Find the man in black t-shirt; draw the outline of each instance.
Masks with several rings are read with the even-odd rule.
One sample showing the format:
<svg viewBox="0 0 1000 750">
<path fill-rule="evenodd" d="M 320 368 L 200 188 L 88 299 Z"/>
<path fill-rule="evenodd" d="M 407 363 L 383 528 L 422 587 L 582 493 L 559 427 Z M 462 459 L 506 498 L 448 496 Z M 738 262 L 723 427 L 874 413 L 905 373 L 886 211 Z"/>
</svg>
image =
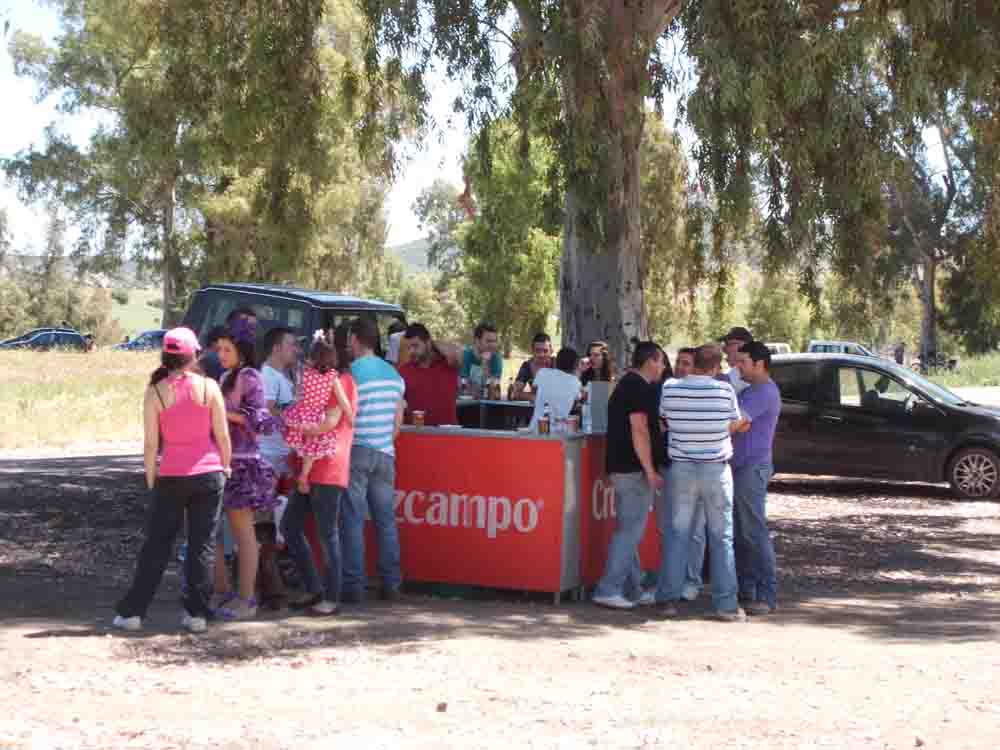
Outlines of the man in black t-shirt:
<svg viewBox="0 0 1000 750">
<path fill-rule="evenodd" d="M 532 358 L 522 363 L 513 384 L 513 396 L 515 400 L 527 399 L 534 400 L 536 396 L 534 385 L 534 379 L 540 370 L 553 367 L 552 356 L 552 345 L 550 337 L 542 331 L 534 336 L 532 346 Z M 530 387 L 532 391 L 525 391 Z"/>
<path fill-rule="evenodd" d="M 616 525 L 609 547 L 605 573 L 597 585 L 593 598 L 595 604 L 616 609 L 630 609 L 638 604 L 653 604 L 653 592 L 642 592 L 638 548 L 645 531 L 649 510 L 664 485 L 658 469 L 664 460 L 664 447 L 658 412 L 657 388 L 665 366 L 663 351 L 654 342 L 639 342 L 633 354 L 633 368 L 619 382 L 608 404 L 606 470 L 615 489 Z"/>
</svg>

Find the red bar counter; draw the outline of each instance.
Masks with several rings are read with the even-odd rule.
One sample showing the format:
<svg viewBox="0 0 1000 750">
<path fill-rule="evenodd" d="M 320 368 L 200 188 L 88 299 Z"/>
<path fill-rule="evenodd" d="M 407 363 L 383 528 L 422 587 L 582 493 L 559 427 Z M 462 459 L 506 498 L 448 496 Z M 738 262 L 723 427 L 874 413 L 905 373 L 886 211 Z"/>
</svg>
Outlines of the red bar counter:
<svg viewBox="0 0 1000 750">
<path fill-rule="evenodd" d="M 603 573 L 615 517 L 613 489 L 604 469 L 606 440 L 603 434 L 538 435 L 530 433 L 468 429 L 404 427 L 396 444 L 396 518 L 399 529 L 403 581 L 458 584 L 552 593 L 557 603 L 563 593 L 593 586 Z M 661 550 L 653 512 L 639 552 L 644 570 L 657 569 Z M 365 531 L 368 574 L 374 578 L 377 548 L 370 520 Z"/>
<path fill-rule="evenodd" d="M 467 429 L 404 427 L 396 445 L 396 517 L 399 528 L 403 580 L 471 585 L 553 593 L 558 601 L 560 594 L 580 587 L 580 515 L 579 492 L 580 458 L 584 435 L 542 436 L 529 433 Z M 374 536 L 369 524 L 366 547 L 369 571 L 374 574 Z"/>
</svg>

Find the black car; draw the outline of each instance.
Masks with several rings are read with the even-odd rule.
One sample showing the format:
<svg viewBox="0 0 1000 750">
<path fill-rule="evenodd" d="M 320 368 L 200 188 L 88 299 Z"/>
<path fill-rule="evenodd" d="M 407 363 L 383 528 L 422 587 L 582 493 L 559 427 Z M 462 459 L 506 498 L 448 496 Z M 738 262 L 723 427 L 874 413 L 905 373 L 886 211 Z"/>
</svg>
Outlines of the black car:
<svg viewBox="0 0 1000 750">
<path fill-rule="evenodd" d="M 152 351 L 162 349 L 162 344 L 166 329 L 152 329 L 144 332 L 129 341 L 120 343 L 111 348 L 114 350 L 123 351 Z"/>
<path fill-rule="evenodd" d="M 40 334 L 53 331 L 58 332 L 79 333 L 75 329 L 67 327 L 38 327 L 16 336 L 0 342 L 0 348 L 20 348 L 15 346 L 35 337 Z"/>
<path fill-rule="evenodd" d="M 911 371 L 885 360 L 849 355 L 799 354 L 773 357 L 770 374 L 782 393 L 782 410 L 773 445 L 776 472 L 948 483 L 961 498 L 990 498 L 1000 496 L 1000 409 L 974 404 Z"/>
<path fill-rule="evenodd" d="M 38 351 L 47 351 L 55 349 L 67 349 L 88 352 L 90 348 L 90 341 L 78 332 L 67 329 L 40 329 L 34 332 L 0 343 L 0 349 L 26 349 Z"/>
<path fill-rule="evenodd" d="M 248 307 L 254 310 L 258 319 L 258 332 L 262 334 L 271 328 L 279 326 L 289 328 L 300 337 L 304 349 L 308 349 L 314 331 L 318 329 L 330 329 L 359 316 L 367 316 L 376 322 L 384 340 L 388 326 L 394 321 L 406 322 L 401 306 L 349 296 L 285 286 L 244 283 L 221 283 L 207 286 L 196 292 L 182 324 L 198 333 L 203 342 L 212 329 L 225 324 L 226 318 L 235 308 Z M 381 346 L 377 353 L 382 354 Z"/>
</svg>

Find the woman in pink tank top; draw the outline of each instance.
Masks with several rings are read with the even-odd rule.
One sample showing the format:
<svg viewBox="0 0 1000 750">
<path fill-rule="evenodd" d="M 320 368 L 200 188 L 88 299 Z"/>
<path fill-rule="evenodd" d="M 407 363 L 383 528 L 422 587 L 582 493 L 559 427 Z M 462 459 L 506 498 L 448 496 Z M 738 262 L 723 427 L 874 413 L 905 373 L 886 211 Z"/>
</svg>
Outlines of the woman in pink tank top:
<svg viewBox="0 0 1000 750">
<path fill-rule="evenodd" d="M 187 585 L 183 598 L 182 625 L 192 632 L 202 632 L 211 613 L 209 603 L 215 547 L 214 540 L 225 480 L 230 473 L 231 447 L 223 398 L 217 383 L 192 372 L 200 346 L 194 333 L 186 328 L 175 328 L 165 333 L 161 367 L 154 371 L 144 399 L 144 460 L 147 485 L 152 492 L 152 507 L 132 586 L 116 607 L 114 626 L 126 630 L 138 630 L 155 595 L 172 552 L 177 533 L 186 522 L 188 550 L 185 566 Z"/>
</svg>

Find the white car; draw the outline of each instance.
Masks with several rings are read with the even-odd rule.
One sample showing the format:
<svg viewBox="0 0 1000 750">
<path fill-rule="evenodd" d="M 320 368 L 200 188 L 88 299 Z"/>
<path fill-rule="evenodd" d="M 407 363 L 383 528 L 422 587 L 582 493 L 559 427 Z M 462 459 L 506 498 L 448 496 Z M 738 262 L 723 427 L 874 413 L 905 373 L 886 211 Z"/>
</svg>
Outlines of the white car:
<svg viewBox="0 0 1000 750">
<path fill-rule="evenodd" d="M 808 353 L 845 354 L 870 357 L 876 357 L 878 356 L 863 346 L 855 342 L 831 340 L 811 340 L 808 345 L 806 351 Z"/>
</svg>

